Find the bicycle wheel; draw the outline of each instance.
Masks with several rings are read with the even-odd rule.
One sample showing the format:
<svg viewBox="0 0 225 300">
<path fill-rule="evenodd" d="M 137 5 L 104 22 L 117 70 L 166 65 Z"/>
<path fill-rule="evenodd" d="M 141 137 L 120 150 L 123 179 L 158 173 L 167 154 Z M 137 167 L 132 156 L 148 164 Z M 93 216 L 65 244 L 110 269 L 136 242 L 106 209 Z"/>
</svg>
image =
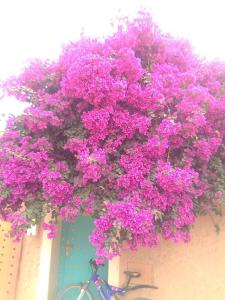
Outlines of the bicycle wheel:
<svg viewBox="0 0 225 300">
<path fill-rule="evenodd" d="M 57 299 L 58 300 L 78 300 L 76 299 L 83 300 L 94 300 L 89 290 L 85 290 L 83 295 L 79 299 L 78 296 L 80 296 L 82 286 L 80 285 L 73 284 L 68 286 L 61 291 Z"/>
</svg>

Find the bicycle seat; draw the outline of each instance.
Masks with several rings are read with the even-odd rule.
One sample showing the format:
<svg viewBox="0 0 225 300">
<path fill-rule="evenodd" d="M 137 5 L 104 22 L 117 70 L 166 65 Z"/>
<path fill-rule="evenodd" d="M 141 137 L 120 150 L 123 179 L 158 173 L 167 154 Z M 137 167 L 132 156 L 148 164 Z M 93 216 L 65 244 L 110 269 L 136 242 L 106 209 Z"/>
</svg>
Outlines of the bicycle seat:
<svg viewBox="0 0 225 300">
<path fill-rule="evenodd" d="M 125 271 L 124 274 L 126 274 L 128 277 L 133 278 L 131 277 L 136 278 L 137 278 L 141 276 L 142 275 L 138 272 Z"/>
</svg>

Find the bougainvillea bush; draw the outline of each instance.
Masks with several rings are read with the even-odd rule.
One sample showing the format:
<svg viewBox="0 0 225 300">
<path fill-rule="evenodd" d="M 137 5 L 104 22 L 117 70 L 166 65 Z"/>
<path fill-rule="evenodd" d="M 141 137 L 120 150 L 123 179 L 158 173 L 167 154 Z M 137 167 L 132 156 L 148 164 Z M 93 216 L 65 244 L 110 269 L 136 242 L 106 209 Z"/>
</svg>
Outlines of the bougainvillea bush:
<svg viewBox="0 0 225 300">
<path fill-rule="evenodd" d="M 160 31 L 146 12 L 139 14 L 135 20 L 121 21 L 115 34 L 103 40 L 83 38 L 66 46 L 58 60 L 54 62 L 34 61 L 19 77 L 11 78 L 4 83 L 5 92 L 31 104 L 21 116 L 10 118 L 5 131 L 0 140 L 0 213 L 2 218 L 12 223 L 12 233 L 16 239 L 21 238 L 31 224 L 39 223 L 49 213 L 52 220 L 43 227 L 49 231 L 49 237 L 53 238 L 57 231 L 57 219 L 60 215 L 65 221 L 74 221 L 79 214 L 91 215 L 95 221 L 95 228 L 90 237 L 90 242 L 96 246 L 97 255 L 100 260 L 118 255 L 125 246 L 135 250 L 138 246 L 154 247 L 159 243 L 159 237 L 180 241 L 189 241 L 189 229 L 195 222 L 198 215 L 204 213 L 219 213 L 224 200 L 225 184 L 225 150 L 224 146 L 225 130 L 225 64 L 217 62 L 208 63 L 194 55 L 190 46 L 186 41 L 174 39 Z"/>
</svg>

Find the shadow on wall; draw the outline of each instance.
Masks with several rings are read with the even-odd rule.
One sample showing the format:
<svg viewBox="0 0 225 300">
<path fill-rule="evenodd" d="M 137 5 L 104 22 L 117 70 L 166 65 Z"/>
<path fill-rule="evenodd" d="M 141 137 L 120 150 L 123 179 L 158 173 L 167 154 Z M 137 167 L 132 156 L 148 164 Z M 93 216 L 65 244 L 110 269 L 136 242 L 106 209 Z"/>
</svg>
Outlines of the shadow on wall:
<svg viewBox="0 0 225 300">
<path fill-rule="evenodd" d="M 223 217 L 217 220 L 221 229 L 219 235 L 215 230 L 212 221 L 209 217 L 200 217 L 192 231 L 192 237 L 191 242 L 187 244 L 181 243 L 176 243 L 169 241 L 162 241 L 160 246 L 154 249 L 149 249 L 145 248 L 135 252 L 128 251 L 124 253 L 120 259 L 117 259 L 109 265 L 117 264 L 117 268 L 114 267 L 114 275 L 110 274 L 111 281 L 115 281 L 116 274 L 115 269 L 119 270 L 117 277 L 118 284 L 122 284 L 125 279 L 123 272 L 124 270 L 138 271 L 143 275 L 136 279 L 134 283 L 154 284 L 160 288 L 158 290 L 144 291 L 143 294 L 133 294 L 133 296 L 144 296 L 154 300 L 214 300 L 225 299 L 225 286 L 224 282 L 225 274 L 225 218 Z"/>
</svg>

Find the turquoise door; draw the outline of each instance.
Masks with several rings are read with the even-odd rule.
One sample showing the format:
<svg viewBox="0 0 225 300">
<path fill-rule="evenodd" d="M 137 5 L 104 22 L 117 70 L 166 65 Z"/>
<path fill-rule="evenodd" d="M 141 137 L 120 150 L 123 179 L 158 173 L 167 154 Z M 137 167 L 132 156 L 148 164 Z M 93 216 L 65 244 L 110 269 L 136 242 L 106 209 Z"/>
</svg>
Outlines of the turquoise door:
<svg viewBox="0 0 225 300">
<path fill-rule="evenodd" d="M 91 270 L 89 264 L 89 260 L 95 257 L 95 248 L 89 243 L 88 237 L 91 233 L 93 228 L 93 220 L 89 217 L 78 217 L 75 222 L 64 222 L 62 226 L 61 240 L 60 244 L 59 263 L 57 286 L 57 294 L 66 286 L 70 284 L 77 283 L 88 280 L 90 278 Z M 102 278 L 107 279 L 108 275 L 108 264 L 105 262 L 105 266 L 100 268 L 98 273 Z M 93 286 L 90 288 L 95 299 L 99 299 L 95 290 Z"/>
</svg>

